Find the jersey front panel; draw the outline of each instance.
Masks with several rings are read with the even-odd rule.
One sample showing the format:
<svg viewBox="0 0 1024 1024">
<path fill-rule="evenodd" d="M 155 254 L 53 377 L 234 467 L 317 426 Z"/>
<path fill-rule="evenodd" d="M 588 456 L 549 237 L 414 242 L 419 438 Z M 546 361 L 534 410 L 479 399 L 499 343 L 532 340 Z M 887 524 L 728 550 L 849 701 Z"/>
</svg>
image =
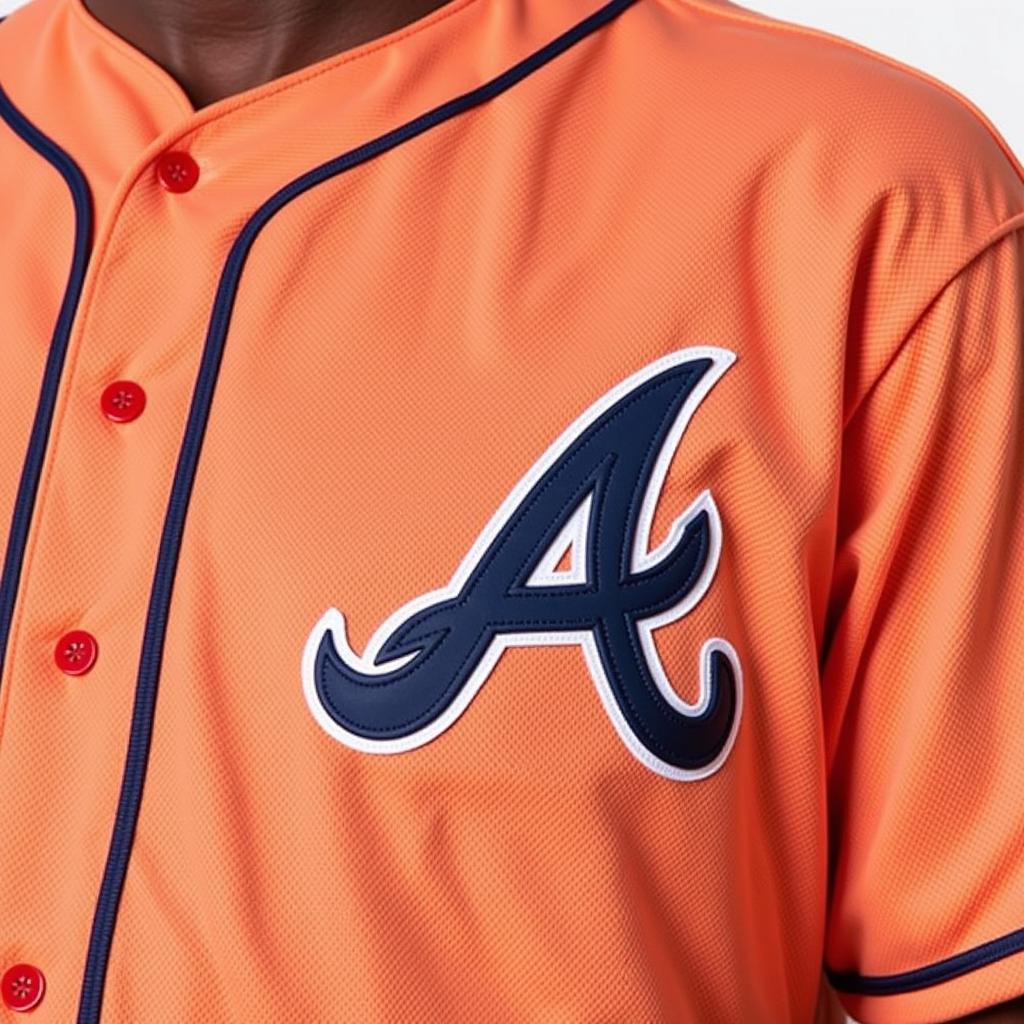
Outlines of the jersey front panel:
<svg viewBox="0 0 1024 1024">
<path fill-rule="evenodd" d="M 724 4 L 456 1 L 391 36 L 196 112 L 166 74 L 97 23 L 77 0 L 36 0 L 0 27 L 3 361 L 5 368 L 0 510 L 9 520 L 0 709 L 0 788 L 11 827 L 0 831 L 0 963 L 34 963 L 47 976 L 38 1021 L 800 1021 L 838 1019 L 821 988 L 823 957 L 863 1020 L 928 1019 L 937 1006 L 964 1012 L 1024 985 L 1019 947 L 923 986 L 920 971 L 1020 929 L 1020 860 L 982 866 L 1016 826 L 1001 802 L 979 807 L 979 847 L 929 870 L 971 877 L 972 920 L 948 927 L 915 910 L 888 914 L 892 865 L 911 851 L 912 811 L 883 836 L 880 873 L 867 837 L 888 797 L 864 781 L 856 701 L 884 719 L 876 675 L 912 681 L 936 667 L 923 643 L 881 639 L 870 676 L 872 632 L 855 581 L 886 556 L 870 497 L 882 487 L 865 452 L 886 444 L 905 371 L 940 387 L 960 367 L 934 358 L 952 324 L 997 334 L 989 370 L 972 365 L 989 418 L 967 432 L 999 465 L 956 448 L 996 518 L 1009 503 L 1021 374 L 1009 339 L 1024 183 L 983 120 L 933 86 L 840 44 L 788 32 Z M 890 449 L 891 473 L 922 464 L 934 414 L 909 402 L 909 419 Z M 992 689 L 1004 697 L 1021 649 L 993 616 Z M 146 404 L 137 418 L 111 419 L 103 392 L 116 380 L 140 385 Z M 1004 528 L 1010 568 L 996 594 L 1013 614 L 1024 590 L 1019 537 Z M 59 661 L 74 629 L 95 639 L 95 664 L 72 675 Z M 196 161 L 196 184 L 178 193 L 161 185 L 161 167 L 177 152 Z M 935 545 L 969 523 L 951 470 L 948 521 L 921 531 Z M 899 754 L 885 729 L 873 749 L 888 773 Z M 925 849 L 948 825 L 932 807 L 921 829 Z M 1010 736 L 1022 710 L 1010 704 L 993 736 Z M 1007 753 L 992 739 L 993 773 L 1008 779 Z M 726 67 L 747 63 L 761 91 Z"/>
</svg>

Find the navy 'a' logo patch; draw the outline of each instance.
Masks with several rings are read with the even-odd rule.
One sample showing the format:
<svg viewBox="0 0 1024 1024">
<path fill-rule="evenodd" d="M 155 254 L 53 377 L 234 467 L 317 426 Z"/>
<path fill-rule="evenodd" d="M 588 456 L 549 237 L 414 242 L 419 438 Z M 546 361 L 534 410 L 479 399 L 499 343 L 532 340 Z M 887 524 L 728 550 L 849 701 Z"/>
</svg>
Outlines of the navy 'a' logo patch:
<svg viewBox="0 0 1024 1024">
<path fill-rule="evenodd" d="M 662 543 L 650 549 L 651 526 L 668 469 L 688 423 L 706 394 L 737 358 L 730 350 L 702 345 L 677 351 L 645 367 L 598 400 L 555 441 L 510 493 L 466 555 L 447 587 L 422 595 L 394 612 L 377 630 L 361 656 L 349 647 L 343 614 L 331 607 L 314 626 L 304 648 L 302 668 L 305 696 L 317 721 L 331 736 L 360 751 L 380 754 L 408 751 L 432 740 L 455 722 L 487 679 L 505 648 L 529 645 L 579 644 L 609 719 L 630 751 L 649 769 L 673 779 L 692 780 L 708 776 L 724 762 L 735 738 L 741 714 L 742 680 L 740 661 L 732 645 L 718 636 L 704 640 L 699 657 L 700 689 L 696 704 L 682 701 L 668 679 L 652 638 L 655 630 L 684 616 L 702 599 L 715 574 L 722 543 L 721 521 L 710 491 L 704 490 L 677 518 Z M 571 565 L 561 568 L 570 551 Z"/>
</svg>

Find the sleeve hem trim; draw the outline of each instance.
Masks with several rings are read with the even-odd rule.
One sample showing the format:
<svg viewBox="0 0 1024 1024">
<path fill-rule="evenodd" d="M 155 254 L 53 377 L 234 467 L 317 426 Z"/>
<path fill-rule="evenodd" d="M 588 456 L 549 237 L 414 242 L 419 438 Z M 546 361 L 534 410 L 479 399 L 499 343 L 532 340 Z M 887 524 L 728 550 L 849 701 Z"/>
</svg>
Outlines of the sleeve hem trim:
<svg viewBox="0 0 1024 1024">
<path fill-rule="evenodd" d="M 855 972 L 836 972 L 826 966 L 826 974 L 831 984 L 840 992 L 872 996 L 896 995 L 916 991 L 951 980 L 1015 954 L 1024 951 L 1024 927 L 1006 935 L 924 967 L 890 975 L 861 975 Z"/>
</svg>

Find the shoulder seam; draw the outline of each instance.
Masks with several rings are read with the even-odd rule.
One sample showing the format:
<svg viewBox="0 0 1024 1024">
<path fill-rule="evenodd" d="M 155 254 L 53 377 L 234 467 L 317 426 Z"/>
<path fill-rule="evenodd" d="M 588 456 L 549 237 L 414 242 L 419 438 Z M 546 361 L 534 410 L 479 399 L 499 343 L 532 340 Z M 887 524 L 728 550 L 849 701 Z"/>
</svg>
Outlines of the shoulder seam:
<svg viewBox="0 0 1024 1024">
<path fill-rule="evenodd" d="M 947 291 L 973 264 L 999 245 L 1005 238 L 1017 231 L 1024 230 L 1024 210 L 1000 223 L 959 261 L 951 273 L 947 274 L 924 302 L 907 329 L 894 345 L 885 362 L 870 385 L 866 388 L 855 405 L 850 410 L 842 424 L 842 430 L 845 434 L 861 408 L 909 342 L 928 313 Z"/>
<path fill-rule="evenodd" d="M 849 38 L 821 29 L 760 14 L 737 5 L 723 8 L 708 0 L 675 0 L 675 2 L 726 20 L 756 25 L 783 34 L 791 34 L 821 40 L 855 51 L 889 67 L 907 73 L 921 81 L 938 89 L 953 99 L 984 126 L 1014 169 L 1020 181 L 1024 185 L 1024 166 L 1000 131 L 984 111 L 968 97 L 943 80 L 919 68 Z"/>
</svg>

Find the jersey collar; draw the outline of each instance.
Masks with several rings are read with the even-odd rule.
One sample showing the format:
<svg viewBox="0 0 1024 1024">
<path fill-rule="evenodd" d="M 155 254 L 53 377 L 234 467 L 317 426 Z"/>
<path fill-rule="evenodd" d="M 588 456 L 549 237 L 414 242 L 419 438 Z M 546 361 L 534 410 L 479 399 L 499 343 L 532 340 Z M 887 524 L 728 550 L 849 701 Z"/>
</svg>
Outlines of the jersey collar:
<svg viewBox="0 0 1024 1024">
<path fill-rule="evenodd" d="M 160 66 L 99 22 L 80 0 L 34 0 L 0 26 L 0 84 L 26 116 L 67 151 L 81 167 L 93 193 L 98 218 L 168 149 L 187 149 L 201 165 L 205 178 L 231 176 L 233 193 L 242 209 L 249 209 L 310 168 L 415 119 L 427 111 L 490 81 L 603 6 L 603 0 L 451 0 L 427 15 L 398 30 L 197 110 L 174 79 Z"/>
</svg>

